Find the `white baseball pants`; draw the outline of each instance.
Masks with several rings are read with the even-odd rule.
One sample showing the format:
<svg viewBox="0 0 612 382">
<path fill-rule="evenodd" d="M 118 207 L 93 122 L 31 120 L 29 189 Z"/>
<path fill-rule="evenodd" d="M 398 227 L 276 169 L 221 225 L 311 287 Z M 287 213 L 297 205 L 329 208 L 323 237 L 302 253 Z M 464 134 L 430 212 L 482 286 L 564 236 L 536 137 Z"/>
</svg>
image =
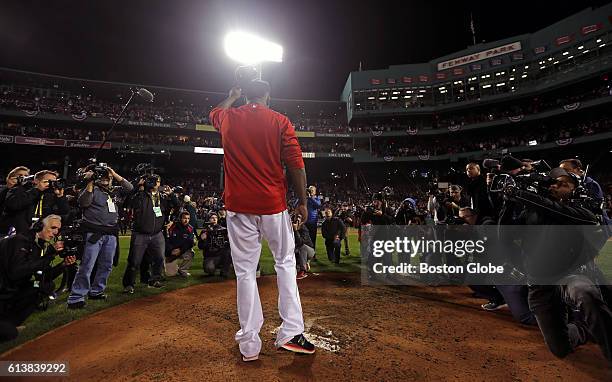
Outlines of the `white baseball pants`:
<svg viewBox="0 0 612 382">
<path fill-rule="evenodd" d="M 304 327 L 302 311 L 296 278 L 295 242 L 289 214 L 285 211 L 271 215 L 256 215 L 239 213 L 227 211 L 227 223 L 232 259 L 237 280 L 237 306 L 240 325 L 240 329 L 236 334 L 235 338 L 239 345 L 240 351 L 244 356 L 249 357 L 259 354 L 262 344 L 259 334 L 263 323 L 263 314 L 256 281 L 256 269 L 261 253 L 261 245 L 262 237 L 266 239 L 275 261 L 275 267 L 279 295 L 278 302 L 279 313 L 282 323 L 276 339 L 275 346 L 280 347 L 297 335 L 303 333 Z"/>
</svg>

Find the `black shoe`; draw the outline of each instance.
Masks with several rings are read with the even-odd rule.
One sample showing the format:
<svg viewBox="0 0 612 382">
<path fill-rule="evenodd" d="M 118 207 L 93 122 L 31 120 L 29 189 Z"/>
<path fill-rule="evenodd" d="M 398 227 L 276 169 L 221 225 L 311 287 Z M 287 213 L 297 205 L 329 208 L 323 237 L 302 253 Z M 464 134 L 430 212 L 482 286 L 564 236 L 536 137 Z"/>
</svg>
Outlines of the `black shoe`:
<svg viewBox="0 0 612 382">
<path fill-rule="evenodd" d="M 155 282 L 150 282 L 148 285 L 149 288 L 162 288 L 165 286 L 159 281 L 153 281 Z"/>
<path fill-rule="evenodd" d="M 127 286 L 125 287 L 124 288 L 123 293 L 128 294 L 134 294 L 134 287 L 132 286 Z"/>
<path fill-rule="evenodd" d="M 91 300 L 105 300 L 107 299 L 107 295 L 103 293 L 95 295 L 88 294 L 88 299 Z"/>
<path fill-rule="evenodd" d="M 504 302 L 489 301 L 489 302 L 480 306 L 485 310 L 490 311 L 494 311 L 500 309 L 504 307 L 507 307 L 507 304 Z"/>
<path fill-rule="evenodd" d="M 68 309 L 81 309 L 85 307 L 86 305 L 85 301 L 79 301 L 75 303 L 68 303 L 67 305 Z"/>
<path fill-rule="evenodd" d="M 295 336 L 292 340 L 281 346 L 281 348 L 292 352 L 306 354 L 313 354 L 315 351 L 315 346 L 311 343 L 301 334 Z"/>
</svg>

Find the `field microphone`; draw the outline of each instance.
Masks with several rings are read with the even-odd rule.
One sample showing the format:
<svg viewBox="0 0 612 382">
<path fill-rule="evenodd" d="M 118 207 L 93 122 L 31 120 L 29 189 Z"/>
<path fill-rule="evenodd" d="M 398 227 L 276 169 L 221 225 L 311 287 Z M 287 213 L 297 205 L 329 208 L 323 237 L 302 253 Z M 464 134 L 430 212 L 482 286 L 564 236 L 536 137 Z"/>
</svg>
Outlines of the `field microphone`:
<svg viewBox="0 0 612 382">
<path fill-rule="evenodd" d="M 135 88 L 137 89 L 136 92 L 139 96 L 147 102 L 153 102 L 154 98 L 154 96 L 151 92 L 144 88 Z"/>
</svg>

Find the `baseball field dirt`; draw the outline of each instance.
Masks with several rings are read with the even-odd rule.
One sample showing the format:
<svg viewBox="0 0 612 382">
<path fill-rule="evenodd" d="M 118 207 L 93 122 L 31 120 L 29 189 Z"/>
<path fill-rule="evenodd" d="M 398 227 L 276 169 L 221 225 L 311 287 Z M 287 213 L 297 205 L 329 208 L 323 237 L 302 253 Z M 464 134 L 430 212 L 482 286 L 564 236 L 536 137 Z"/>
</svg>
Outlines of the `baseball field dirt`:
<svg viewBox="0 0 612 382">
<path fill-rule="evenodd" d="M 270 276 L 259 278 L 259 287 L 266 319 L 261 334 L 264 345 L 259 360 L 248 364 L 242 362 L 233 336 L 238 327 L 235 297 L 235 281 L 199 285 L 137 300 L 105 310 L 59 328 L 3 354 L 1 360 L 69 361 L 70 375 L 66 380 L 83 381 L 264 381 L 316 380 L 321 381 L 346 380 L 393 381 L 432 380 L 473 381 L 611 381 L 612 373 L 596 345 L 584 346 L 564 360 L 557 359 L 548 352 L 538 330 L 514 323 L 508 311 L 486 312 L 479 307 L 482 300 L 474 299 L 466 287 L 363 287 L 359 275 L 326 273 L 309 277 L 299 282 L 307 335 L 319 348 L 314 356 L 297 355 L 276 350 L 273 346 L 274 332 L 280 323 L 277 311 L 276 277 Z M 36 376 L 35 381 L 46 380 Z"/>
</svg>

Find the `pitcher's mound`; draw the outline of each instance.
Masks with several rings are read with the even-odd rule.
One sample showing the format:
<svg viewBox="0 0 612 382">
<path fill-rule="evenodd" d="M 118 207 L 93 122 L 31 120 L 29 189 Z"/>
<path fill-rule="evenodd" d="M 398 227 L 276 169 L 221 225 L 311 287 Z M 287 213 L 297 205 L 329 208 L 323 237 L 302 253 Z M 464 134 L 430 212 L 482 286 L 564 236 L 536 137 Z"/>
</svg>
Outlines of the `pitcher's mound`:
<svg viewBox="0 0 612 382">
<path fill-rule="evenodd" d="M 598 348 L 592 345 L 581 348 L 565 360 L 558 360 L 548 352 L 538 329 L 525 327 L 513 322 L 508 312 L 489 313 L 480 309 L 481 300 L 472 299 L 466 287 L 362 287 L 357 274 L 320 274 L 299 281 L 307 337 L 319 347 L 315 356 L 296 355 L 273 349 L 274 335 L 278 326 L 276 277 L 268 276 L 258 280 L 265 319 L 261 334 L 264 343 L 260 360 L 246 364 L 241 361 L 234 337 L 238 324 L 236 309 L 235 281 L 200 285 L 138 300 L 103 311 L 49 333 L 3 355 L 1 360 L 69 360 L 70 380 L 81 381 L 204 381 L 253 380 L 261 382 L 279 380 L 360 380 L 383 381 L 430 380 L 490 381 L 533 380 L 601 381 L 612 380 L 612 374 Z"/>
</svg>

